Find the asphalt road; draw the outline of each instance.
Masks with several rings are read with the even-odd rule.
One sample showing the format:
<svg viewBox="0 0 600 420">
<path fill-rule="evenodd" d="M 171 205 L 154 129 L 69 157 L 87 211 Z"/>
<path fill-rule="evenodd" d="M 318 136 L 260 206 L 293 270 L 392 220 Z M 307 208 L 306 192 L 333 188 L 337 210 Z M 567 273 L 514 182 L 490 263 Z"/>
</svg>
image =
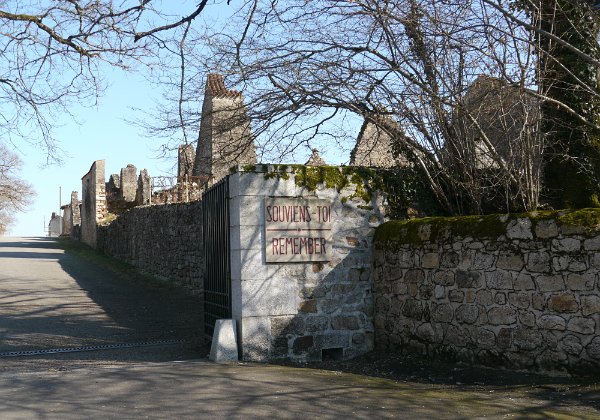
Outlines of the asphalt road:
<svg viewBox="0 0 600 420">
<path fill-rule="evenodd" d="M 111 350 L 54 354 L 48 355 L 41 354 L 17 358 L 0 357 L 0 371 L 16 368 L 23 369 L 29 366 L 37 370 L 39 366 L 63 370 L 91 362 L 97 364 L 127 361 L 131 362 L 148 361 L 187 360 L 205 357 L 207 353 L 201 335 L 202 315 L 201 299 L 155 282 L 147 281 L 141 276 L 128 276 L 91 262 L 63 249 L 63 244 L 53 239 L 43 238 L 0 238 L 0 355 L 15 352 L 34 352 L 81 347 L 96 348 L 100 346 L 117 347 Z M 154 344 L 149 346 L 137 344 Z"/>
<path fill-rule="evenodd" d="M 215 364 L 203 359 L 207 351 L 200 334 L 201 316 L 198 298 L 140 279 L 120 275 L 63 250 L 57 241 L 40 238 L 0 238 L 0 419 L 163 418 L 468 418 L 599 418 L 595 404 L 568 393 L 559 398 L 548 398 L 540 387 L 504 386 L 465 386 L 458 384 L 433 384 L 418 380 L 400 381 L 314 369 L 246 363 Z M 89 351 L 43 354 L 43 350 L 118 345 L 134 346 Z M 157 340 L 179 340 L 169 344 L 138 346 L 142 342 L 157 344 Z M 12 352 L 33 352 L 20 357 L 9 357 Z"/>
</svg>

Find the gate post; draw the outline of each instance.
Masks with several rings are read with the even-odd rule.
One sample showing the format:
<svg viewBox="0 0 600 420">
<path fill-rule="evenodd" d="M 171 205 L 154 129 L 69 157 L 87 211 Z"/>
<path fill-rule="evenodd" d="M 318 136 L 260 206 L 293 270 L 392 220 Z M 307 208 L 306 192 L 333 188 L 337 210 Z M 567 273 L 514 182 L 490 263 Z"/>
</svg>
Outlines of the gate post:
<svg viewBox="0 0 600 420">
<path fill-rule="evenodd" d="M 241 356 L 243 360 L 264 361 L 280 358 L 299 360 L 320 360 L 324 357 L 350 358 L 373 349 L 372 242 L 375 228 L 384 221 L 384 195 L 374 189 L 373 185 L 380 185 L 360 177 L 366 170 L 352 168 L 257 165 L 251 168 L 239 166 L 229 179 L 231 282 L 231 315 L 237 322 Z M 343 180 L 338 187 L 322 180 L 330 172 L 333 180 Z M 314 174 L 318 182 L 311 182 Z"/>
</svg>

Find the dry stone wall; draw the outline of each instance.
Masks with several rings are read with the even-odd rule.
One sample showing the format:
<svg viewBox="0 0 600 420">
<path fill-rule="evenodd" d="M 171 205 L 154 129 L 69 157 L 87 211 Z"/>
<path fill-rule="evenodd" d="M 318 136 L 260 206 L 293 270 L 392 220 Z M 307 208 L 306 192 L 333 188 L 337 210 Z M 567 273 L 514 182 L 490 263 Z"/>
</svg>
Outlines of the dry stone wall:
<svg viewBox="0 0 600 420">
<path fill-rule="evenodd" d="M 556 212 L 528 217 L 491 216 L 454 219 L 433 218 L 403 222 L 389 222 L 378 229 L 375 242 L 374 285 L 376 346 L 381 349 L 393 349 L 511 368 L 550 370 L 597 370 L 600 366 L 600 232 L 600 210 L 584 210 L 565 214 Z"/>
<path fill-rule="evenodd" d="M 125 212 L 107 226 L 99 226 L 97 234 L 97 249 L 106 254 L 126 262 L 160 278 L 189 289 L 198 294 L 202 293 L 203 264 L 202 227 L 202 211 L 201 202 L 136 207 Z"/>
</svg>

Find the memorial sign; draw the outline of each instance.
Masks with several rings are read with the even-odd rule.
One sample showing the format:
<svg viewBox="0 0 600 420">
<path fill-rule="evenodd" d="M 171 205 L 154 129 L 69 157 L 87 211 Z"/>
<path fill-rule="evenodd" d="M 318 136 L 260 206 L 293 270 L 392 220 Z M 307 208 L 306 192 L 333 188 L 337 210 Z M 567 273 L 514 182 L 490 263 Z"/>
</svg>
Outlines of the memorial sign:
<svg viewBox="0 0 600 420">
<path fill-rule="evenodd" d="M 266 262 L 310 262 L 329 261 L 331 257 L 332 232 L 331 207 L 331 202 L 327 200 L 299 198 L 265 198 L 264 202 L 265 214 Z"/>
</svg>

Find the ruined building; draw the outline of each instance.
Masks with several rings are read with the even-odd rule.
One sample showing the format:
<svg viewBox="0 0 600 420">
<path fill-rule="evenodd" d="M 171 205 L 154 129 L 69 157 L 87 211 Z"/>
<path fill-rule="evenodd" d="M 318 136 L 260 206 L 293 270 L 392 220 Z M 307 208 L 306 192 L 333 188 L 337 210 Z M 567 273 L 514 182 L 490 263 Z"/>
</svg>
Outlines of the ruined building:
<svg viewBox="0 0 600 420">
<path fill-rule="evenodd" d="M 216 74 L 209 74 L 206 82 L 205 95 L 202 109 L 200 130 L 192 176 L 207 177 L 209 186 L 228 174 L 231 167 L 240 164 L 251 164 L 256 163 L 256 150 L 253 136 L 251 132 L 250 121 L 247 115 L 242 94 L 238 91 L 230 90 L 225 87 L 223 76 Z"/>
<path fill-rule="evenodd" d="M 62 235 L 66 236 L 70 236 L 74 238 L 79 238 L 80 232 L 81 219 L 80 210 L 80 204 L 77 191 L 73 191 L 71 194 L 70 202 L 60 207 L 63 212 L 62 221 Z"/>
<path fill-rule="evenodd" d="M 48 229 L 47 233 L 48 237 L 59 237 L 61 234 L 62 217 L 53 212 L 50 220 L 48 225 Z"/>
<path fill-rule="evenodd" d="M 95 247 L 97 229 L 98 225 L 123 212 L 133 207 L 150 203 L 151 195 L 151 179 L 145 169 L 138 174 L 135 165 L 129 164 L 120 170 L 120 175 L 112 174 L 107 182 L 105 182 L 105 160 L 97 160 L 92 165 L 87 174 L 82 177 L 81 226 L 81 240 L 90 246 Z"/>
<path fill-rule="evenodd" d="M 541 144 L 535 133 L 539 133 L 537 125 L 540 116 L 538 100 L 521 87 L 509 85 L 505 81 L 481 74 L 469 87 L 462 100 L 462 107 L 457 110 L 453 117 L 453 125 L 456 129 L 459 143 L 457 153 L 463 153 L 472 151 L 474 164 L 479 169 L 498 166 L 493 157 L 495 152 L 510 165 L 519 165 L 524 158 L 530 160 L 532 165 L 537 167 L 540 163 L 541 157 Z M 493 149 L 484 141 L 484 135 Z M 447 153 L 453 153 L 452 149 L 448 148 Z"/>
<path fill-rule="evenodd" d="M 408 160 L 396 152 L 394 148 L 394 140 L 391 135 L 368 118 L 366 118 L 359 132 L 355 146 L 351 152 L 349 165 L 354 166 L 362 166 L 369 167 L 390 168 L 409 165 Z M 386 122 L 397 128 L 397 132 L 402 132 L 397 123 L 388 118 Z"/>
</svg>

